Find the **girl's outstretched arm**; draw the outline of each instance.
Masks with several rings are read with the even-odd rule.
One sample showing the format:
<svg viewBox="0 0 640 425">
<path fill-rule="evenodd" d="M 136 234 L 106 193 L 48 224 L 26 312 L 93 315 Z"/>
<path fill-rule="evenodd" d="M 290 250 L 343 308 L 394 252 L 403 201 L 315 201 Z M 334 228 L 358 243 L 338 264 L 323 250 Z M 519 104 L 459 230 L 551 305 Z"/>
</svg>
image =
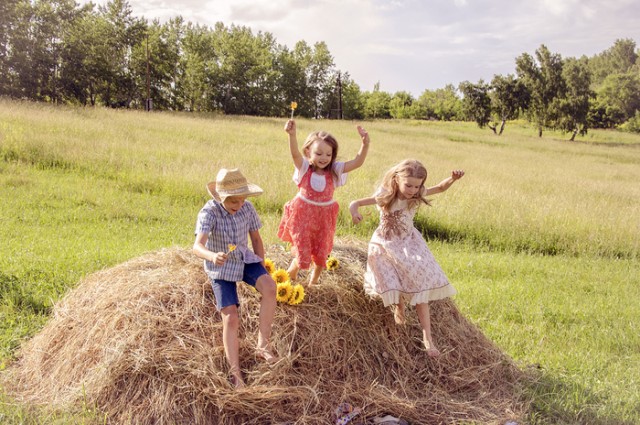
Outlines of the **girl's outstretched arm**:
<svg viewBox="0 0 640 425">
<path fill-rule="evenodd" d="M 352 220 L 354 224 L 358 224 L 363 218 L 361 214 L 359 213 L 358 209 L 360 206 L 364 206 L 373 205 L 377 203 L 375 197 L 367 197 L 369 198 L 364 198 L 352 201 L 349 206 L 349 210 L 352 216 Z"/>
<path fill-rule="evenodd" d="M 431 187 L 427 188 L 425 195 L 426 196 L 443 192 L 447 190 L 454 182 L 464 176 L 464 170 L 453 170 L 450 177 L 446 178 L 436 185 Z"/>
<path fill-rule="evenodd" d="M 298 145 L 296 131 L 296 125 L 295 121 L 290 119 L 287 122 L 284 127 L 285 131 L 289 136 L 289 145 L 291 154 L 294 164 L 295 168 L 299 170 L 302 166 L 303 161 L 303 157 L 298 148 Z"/>
<path fill-rule="evenodd" d="M 349 161 L 345 162 L 344 168 L 344 172 L 347 173 L 356 169 L 363 165 L 366 158 L 369 146 L 370 140 L 368 132 L 363 128 L 361 126 L 357 126 L 357 130 L 361 138 L 362 142 L 361 146 L 358 153 L 354 159 Z"/>
</svg>

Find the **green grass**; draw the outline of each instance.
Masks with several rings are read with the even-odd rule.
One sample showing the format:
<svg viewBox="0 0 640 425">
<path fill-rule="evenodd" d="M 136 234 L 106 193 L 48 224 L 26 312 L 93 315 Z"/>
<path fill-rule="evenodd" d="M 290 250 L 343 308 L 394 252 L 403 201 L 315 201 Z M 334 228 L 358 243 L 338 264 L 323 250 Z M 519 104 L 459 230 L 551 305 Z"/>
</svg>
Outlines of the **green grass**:
<svg viewBox="0 0 640 425">
<path fill-rule="evenodd" d="M 565 135 L 546 131 L 541 139 L 534 128 L 523 122 L 509 122 L 501 138 L 470 123 L 403 121 L 378 121 L 364 123 L 373 140 L 365 166 L 350 175 L 348 184 L 335 193 L 342 207 L 337 235 L 368 239 L 378 220 L 371 208 L 360 226 L 351 225 L 345 208 L 350 199 L 371 195 L 384 170 L 405 157 L 422 159 L 429 171 L 428 184 L 435 184 L 455 168 L 464 168 L 467 175 L 447 192 L 433 197 L 433 207 L 422 209 L 417 220 L 435 254 L 459 292 L 455 300 L 465 316 L 481 327 L 488 337 L 536 378 L 526 387 L 531 406 L 528 422 L 536 424 L 599 424 L 640 423 L 640 398 L 633 389 L 640 380 L 640 277 L 639 255 L 640 249 L 640 137 L 612 131 L 593 131 L 571 144 Z M 3 369 L 13 360 L 22 341 L 38 332 L 47 320 L 54 303 L 87 274 L 163 247 L 192 245 L 196 214 L 208 197 L 204 187 L 220 167 L 240 167 L 247 176 L 265 189 L 265 195 L 254 199 L 264 224 L 262 234 L 267 244 L 278 242 L 275 233 L 283 204 L 295 194 L 283 119 L 210 116 L 93 109 L 57 108 L 47 105 L 0 100 L 0 361 Z M 53 412 L 19 404 L 4 396 L 0 400 L 0 417 L 4 423 L 101 423 L 99 414 L 87 407 L 78 412 Z M 350 160 L 360 147 L 354 122 L 299 120 L 299 141 L 318 127 L 332 132 L 340 142 L 340 158 Z"/>
</svg>

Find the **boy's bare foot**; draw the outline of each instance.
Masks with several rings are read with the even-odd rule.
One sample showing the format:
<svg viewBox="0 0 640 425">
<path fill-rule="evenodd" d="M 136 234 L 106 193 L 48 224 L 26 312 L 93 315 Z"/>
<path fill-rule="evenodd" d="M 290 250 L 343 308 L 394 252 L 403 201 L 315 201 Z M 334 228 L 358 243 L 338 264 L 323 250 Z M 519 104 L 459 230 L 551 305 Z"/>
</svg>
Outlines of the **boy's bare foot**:
<svg viewBox="0 0 640 425">
<path fill-rule="evenodd" d="M 247 386 L 246 385 L 243 380 L 240 372 L 236 372 L 232 371 L 230 376 L 229 379 L 234 388 L 237 389 L 245 388 Z"/>
<path fill-rule="evenodd" d="M 255 351 L 257 356 L 263 359 L 267 364 L 271 365 L 276 363 L 279 359 L 272 351 L 272 350 L 269 345 L 267 345 L 263 347 L 256 347 Z"/>
<path fill-rule="evenodd" d="M 405 325 L 406 321 L 404 309 L 402 306 L 396 305 L 393 310 L 395 323 L 399 325 Z"/>
</svg>

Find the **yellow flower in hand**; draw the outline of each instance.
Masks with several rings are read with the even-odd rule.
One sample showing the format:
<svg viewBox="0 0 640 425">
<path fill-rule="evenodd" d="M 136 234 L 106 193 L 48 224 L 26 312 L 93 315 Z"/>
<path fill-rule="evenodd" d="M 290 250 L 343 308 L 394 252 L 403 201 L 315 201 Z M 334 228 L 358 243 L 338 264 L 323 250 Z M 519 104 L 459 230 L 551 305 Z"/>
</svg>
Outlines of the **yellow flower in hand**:
<svg viewBox="0 0 640 425">
<path fill-rule="evenodd" d="M 291 108 L 291 119 L 293 119 L 294 112 L 298 105 L 297 106 L 297 102 L 293 101 L 295 102 L 291 102 L 290 106 Z"/>
<path fill-rule="evenodd" d="M 236 245 L 232 244 L 228 244 L 228 250 L 227 254 L 231 253 L 232 252 L 236 249 Z"/>
<path fill-rule="evenodd" d="M 329 271 L 337 269 L 339 266 L 339 260 L 336 258 L 332 256 L 329 256 L 326 262 L 326 267 Z"/>
</svg>

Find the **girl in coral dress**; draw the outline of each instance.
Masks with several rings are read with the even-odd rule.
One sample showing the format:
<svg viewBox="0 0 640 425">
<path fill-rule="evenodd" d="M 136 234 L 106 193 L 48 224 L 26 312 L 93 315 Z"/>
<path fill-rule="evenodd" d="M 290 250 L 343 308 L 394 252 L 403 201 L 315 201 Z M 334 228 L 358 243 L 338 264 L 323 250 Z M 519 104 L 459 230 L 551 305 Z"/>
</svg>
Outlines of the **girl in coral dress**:
<svg viewBox="0 0 640 425">
<path fill-rule="evenodd" d="M 366 157 L 370 140 L 367 132 L 361 126 L 356 127 L 362 142 L 358 153 L 353 160 L 345 162 L 336 161 L 338 150 L 338 143 L 332 135 L 323 131 L 312 132 L 307 138 L 300 153 L 298 146 L 295 120 L 289 120 L 284 127 L 289 136 L 289 146 L 295 169 L 293 178 L 299 189 L 297 195 L 285 204 L 283 216 L 279 226 L 278 237 L 286 242 L 290 242 L 294 256 L 288 270 L 289 275 L 292 280 L 296 279 L 299 269 L 308 269 L 313 262 L 313 269 L 308 284 L 316 284 L 332 249 L 339 207 L 333 197 L 334 189 L 345 184 L 348 173 L 362 166 Z"/>
<path fill-rule="evenodd" d="M 427 176 L 427 170 L 419 161 L 410 159 L 403 161 L 390 169 L 383 178 L 381 186 L 372 197 L 356 200 L 350 203 L 350 210 L 354 224 L 361 222 L 362 217 L 358 210 L 359 206 L 376 205 L 380 212 L 380 222 L 369 243 L 367 267 L 364 288 L 367 294 L 381 298 L 384 306 L 395 305 L 395 319 L 398 324 L 404 324 L 404 311 L 405 301 L 415 306 L 423 332 L 423 342 L 429 356 L 436 357 L 441 354 L 434 344 L 431 334 L 430 319 L 428 301 L 453 296 L 456 292 L 432 254 L 421 234 L 413 225 L 413 219 L 421 202 L 430 205 L 425 196 L 446 191 L 453 183 L 465 175 L 463 170 L 452 171 L 451 176 L 441 181 L 438 185 L 427 188 L 424 186 Z"/>
</svg>

